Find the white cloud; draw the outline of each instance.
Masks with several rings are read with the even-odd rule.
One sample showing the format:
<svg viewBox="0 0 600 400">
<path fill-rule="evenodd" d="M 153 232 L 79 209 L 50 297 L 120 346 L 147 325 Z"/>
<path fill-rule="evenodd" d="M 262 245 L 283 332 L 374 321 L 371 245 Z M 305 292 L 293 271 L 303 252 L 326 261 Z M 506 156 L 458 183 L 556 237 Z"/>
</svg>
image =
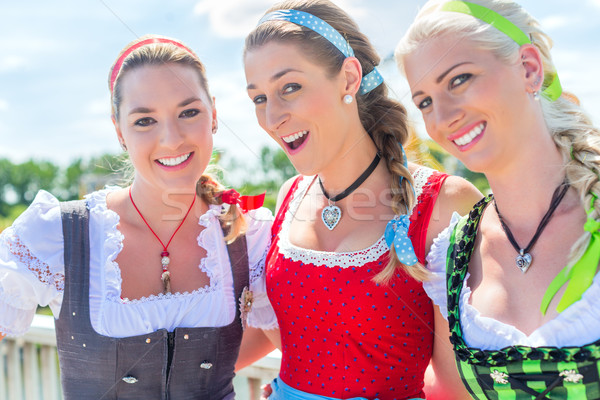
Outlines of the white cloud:
<svg viewBox="0 0 600 400">
<path fill-rule="evenodd" d="M 262 13 L 273 3 L 268 0 L 256 0 L 252 2 L 245 0 L 230 0 L 224 1 L 200 0 L 194 8 L 194 14 L 199 15 L 208 15 L 211 27 L 218 36 L 230 38 L 235 38 L 244 37 L 255 26 Z"/>
<path fill-rule="evenodd" d="M 4 111 L 8 110 L 9 106 L 9 104 L 6 100 L 2 99 L 0 99 L 0 111 Z"/>
<path fill-rule="evenodd" d="M 256 0 L 252 2 L 245 0 L 229 0 L 225 1 L 201 0 L 194 6 L 194 14 L 199 16 L 208 15 L 211 27 L 218 36 L 229 38 L 236 38 L 245 37 L 256 25 L 256 24 L 265 11 L 275 2 L 271 0 Z M 334 0 L 335 3 L 347 12 L 354 18 L 358 18 L 366 14 L 366 9 L 358 4 L 362 3 L 358 0 Z"/>
<path fill-rule="evenodd" d="M 573 19 L 563 15 L 553 15 L 542 18 L 540 21 L 542 27 L 546 30 L 550 31 L 555 29 L 564 28 L 562 27 L 573 25 L 575 21 Z"/>
<path fill-rule="evenodd" d="M 23 57 L 18 56 L 14 55 L 8 55 L 0 58 L 0 73 L 5 72 L 17 70 L 27 66 L 28 64 L 27 60 Z"/>
<path fill-rule="evenodd" d="M 593 6 L 600 8 L 600 0 L 588 0 L 588 3 L 592 5 Z"/>
</svg>

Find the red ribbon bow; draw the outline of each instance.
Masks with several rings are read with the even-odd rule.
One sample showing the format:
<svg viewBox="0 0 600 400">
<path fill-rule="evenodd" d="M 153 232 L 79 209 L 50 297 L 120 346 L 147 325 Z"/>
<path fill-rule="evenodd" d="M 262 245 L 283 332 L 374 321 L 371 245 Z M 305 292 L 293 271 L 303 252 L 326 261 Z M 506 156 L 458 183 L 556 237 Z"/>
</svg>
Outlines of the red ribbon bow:
<svg viewBox="0 0 600 400">
<path fill-rule="evenodd" d="M 246 213 L 250 210 L 258 209 L 263 205 L 266 192 L 259 195 L 253 196 L 242 196 L 234 189 L 224 190 L 221 194 L 221 198 L 224 203 L 232 205 L 237 205 L 241 208 L 244 213 Z"/>
</svg>

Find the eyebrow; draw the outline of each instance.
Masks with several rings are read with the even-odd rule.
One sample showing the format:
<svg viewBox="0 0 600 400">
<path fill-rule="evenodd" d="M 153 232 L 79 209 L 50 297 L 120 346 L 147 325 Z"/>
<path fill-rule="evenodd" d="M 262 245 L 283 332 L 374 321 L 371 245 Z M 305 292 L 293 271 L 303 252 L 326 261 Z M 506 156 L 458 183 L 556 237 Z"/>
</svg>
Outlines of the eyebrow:
<svg viewBox="0 0 600 400">
<path fill-rule="evenodd" d="M 154 112 L 155 110 L 150 108 L 144 107 L 136 107 L 129 112 L 128 115 L 137 114 L 146 114 Z M 184 107 L 196 101 L 200 101 L 201 99 L 197 97 L 193 96 L 184 100 L 177 105 L 177 109 L 178 108 Z"/>
<path fill-rule="evenodd" d="M 269 80 L 269 82 L 273 82 L 277 80 L 288 73 L 293 72 L 302 72 L 298 70 L 293 68 L 287 68 L 274 74 Z M 251 83 L 247 85 L 247 90 L 256 89 L 256 86 Z"/>
<path fill-rule="evenodd" d="M 441 83 L 448 74 L 455 69 L 460 66 L 467 64 L 472 64 L 472 62 L 467 61 L 456 64 L 448 69 L 437 77 L 436 82 L 437 84 Z M 416 91 L 412 96 L 413 99 L 417 96 L 424 94 L 424 92 L 420 91 Z"/>
</svg>

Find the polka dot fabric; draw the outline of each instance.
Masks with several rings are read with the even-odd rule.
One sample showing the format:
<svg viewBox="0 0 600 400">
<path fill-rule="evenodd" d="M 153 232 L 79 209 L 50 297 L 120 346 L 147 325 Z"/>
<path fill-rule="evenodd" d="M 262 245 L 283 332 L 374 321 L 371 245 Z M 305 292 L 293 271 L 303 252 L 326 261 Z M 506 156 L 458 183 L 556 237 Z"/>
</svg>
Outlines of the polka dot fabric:
<svg viewBox="0 0 600 400">
<path fill-rule="evenodd" d="M 258 24 L 259 25 L 267 21 L 276 20 L 288 21 L 305 27 L 310 29 L 317 33 L 334 45 L 345 57 L 354 57 L 354 52 L 348 41 L 334 28 L 327 22 L 309 13 L 301 11 L 289 9 L 284 9 L 271 12 L 262 17 Z M 377 68 L 373 68 L 369 73 L 363 76 L 359 90 L 359 95 L 364 95 L 380 85 L 384 80 Z"/>
<path fill-rule="evenodd" d="M 387 265 L 390 253 L 383 254 L 376 260 L 352 267 L 344 267 L 333 265 L 317 265 L 287 258 L 280 254 L 278 236 L 283 219 L 300 179 L 294 183 L 282 206 L 273 226 L 273 243 L 268 257 L 267 274 L 267 291 L 278 318 L 282 342 L 282 359 L 280 378 L 291 387 L 310 393 L 337 398 L 365 397 L 383 400 L 423 397 L 423 375 L 431 357 L 433 338 L 433 316 L 432 303 L 425 293 L 421 284 L 402 272 L 398 272 L 391 282 L 385 285 L 375 284 L 371 279 Z M 409 236 L 421 237 L 420 230 L 426 230 L 429 219 L 418 218 L 411 225 Z M 419 196 L 419 204 L 413 212 L 433 207 L 437 193 L 428 199 Z M 424 241 L 413 243 L 420 262 L 424 261 Z M 446 175 L 435 172 L 427 181 L 438 181 L 438 190 Z"/>
</svg>

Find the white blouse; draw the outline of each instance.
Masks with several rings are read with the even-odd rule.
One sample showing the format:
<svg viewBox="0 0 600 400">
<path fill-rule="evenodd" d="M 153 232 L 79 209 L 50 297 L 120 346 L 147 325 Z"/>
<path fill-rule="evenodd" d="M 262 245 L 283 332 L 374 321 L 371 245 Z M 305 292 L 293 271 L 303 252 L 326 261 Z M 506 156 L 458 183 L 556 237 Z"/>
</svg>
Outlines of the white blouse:
<svg viewBox="0 0 600 400">
<path fill-rule="evenodd" d="M 591 286 L 587 289 L 580 300 L 574 303 L 554 318 L 538 328 L 528 336 L 512 325 L 501 322 L 492 318 L 481 316 L 479 311 L 470 304 L 471 289 L 467 284 L 469 274 L 467 273 L 460 296 L 459 305 L 461 311 L 460 317 L 465 343 L 470 347 L 485 350 L 498 350 L 508 346 L 519 345 L 534 347 L 548 347 L 583 346 L 600 339 L 600 274 L 596 275 Z M 436 238 L 426 259 L 428 268 L 432 274 L 432 278 L 424 283 L 424 288 L 434 303 L 438 305 L 443 316 L 447 319 L 446 274 L 446 257 L 452 231 L 461 216 L 455 213 L 452 218 L 450 225 Z"/>
<path fill-rule="evenodd" d="M 119 188 L 111 187 L 85 196 L 90 213 L 89 231 L 90 241 L 90 317 L 93 328 L 99 334 L 118 338 L 145 334 L 161 329 L 172 330 L 177 327 L 216 327 L 229 325 L 235 317 L 238 300 L 234 294 L 232 272 L 218 217 L 222 206 L 212 206 L 197 222 L 204 227 L 197 239 L 198 245 L 206 250 L 206 257 L 200 260 L 199 268 L 211 279 L 207 286 L 185 293 L 160 294 L 135 300 L 121 299 L 121 274 L 118 264 L 114 261 L 123 247 L 123 236 L 118 229 L 119 215 L 106 207 L 106 197 L 109 192 Z M 64 286 L 64 257 L 62 225 L 59 201 L 48 192 L 40 191 L 28 209 L 0 234 L 0 333 L 11 336 L 23 335 L 30 325 L 38 305 L 49 305 L 56 319 L 60 315 Z M 272 329 L 277 327 L 276 318 L 267 297 L 263 278 L 266 253 L 270 243 L 271 226 L 273 217 L 269 209 L 263 208 L 247 213 L 248 230 L 246 234 L 250 272 L 250 288 L 254 293 L 254 305 L 248 317 L 248 324 L 257 328 Z"/>
</svg>

